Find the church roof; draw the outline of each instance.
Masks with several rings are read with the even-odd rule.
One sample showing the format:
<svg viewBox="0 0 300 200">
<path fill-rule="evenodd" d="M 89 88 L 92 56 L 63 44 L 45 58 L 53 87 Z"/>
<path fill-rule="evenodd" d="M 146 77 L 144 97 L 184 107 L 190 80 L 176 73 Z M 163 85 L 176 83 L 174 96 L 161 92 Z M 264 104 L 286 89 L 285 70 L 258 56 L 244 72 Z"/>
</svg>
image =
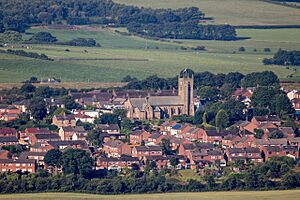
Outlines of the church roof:
<svg viewBox="0 0 300 200">
<path fill-rule="evenodd" d="M 147 105 L 147 101 L 152 106 L 174 106 L 183 105 L 183 102 L 179 96 L 151 96 L 147 98 L 149 99 L 148 100 L 145 98 L 131 98 L 130 101 L 133 107 L 136 107 L 143 111 L 146 105 Z"/>
</svg>

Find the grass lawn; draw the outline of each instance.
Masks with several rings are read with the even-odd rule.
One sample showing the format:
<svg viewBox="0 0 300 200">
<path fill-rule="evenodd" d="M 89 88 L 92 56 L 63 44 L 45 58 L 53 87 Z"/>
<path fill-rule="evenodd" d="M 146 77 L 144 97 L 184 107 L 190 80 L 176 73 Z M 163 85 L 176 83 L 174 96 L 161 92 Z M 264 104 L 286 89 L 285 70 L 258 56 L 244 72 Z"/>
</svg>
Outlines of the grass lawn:
<svg viewBox="0 0 300 200">
<path fill-rule="evenodd" d="M 179 193 L 157 194 L 151 194 L 129 195 L 117 195 L 111 196 L 87 194 L 69 193 L 47 193 L 25 194 L 18 194 L 0 195 L 0 199 L 15 200 L 15 199 L 22 200 L 37 200 L 41 199 L 46 200 L 70 200 L 83 199 L 90 200 L 94 199 L 103 200 L 117 200 L 121 199 L 136 200 L 144 199 L 145 200 L 178 200 L 182 199 L 189 200 L 241 200 L 239 199 L 248 200 L 279 200 L 283 199 L 288 200 L 298 200 L 300 195 L 300 190 L 291 190 L 287 191 L 267 191 L 231 192 L 215 192 L 193 193 Z"/>
<path fill-rule="evenodd" d="M 273 4 L 259 0 L 114 0 L 114 2 L 123 3 L 130 5 L 134 5 L 139 6 L 157 8 L 178 8 L 194 6 L 198 7 L 202 11 L 209 17 L 214 17 L 214 23 L 220 24 L 224 24 L 226 23 L 234 25 L 291 25 L 300 24 L 300 9 L 282 6 Z"/>
<path fill-rule="evenodd" d="M 109 29 L 100 29 L 96 31 L 84 30 L 57 30 L 51 29 L 31 28 L 24 37 L 28 38 L 32 33 L 40 31 L 49 31 L 61 41 L 66 41 L 77 37 L 94 38 L 103 46 L 99 48 L 75 47 L 66 46 L 48 45 L 31 45 L 32 49 L 24 51 L 43 53 L 56 60 L 54 61 L 46 61 L 11 55 L 4 54 L 0 54 L 0 82 L 4 83 L 8 82 L 12 83 L 16 82 L 20 82 L 33 76 L 40 78 L 53 77 L 59 78 L 64 82 L 119 82 L 125 75 L 130 75 L 141 79 L 156 74 L 162 77 L 172 77 L 178 74 L 181 69 L 187 67 L 191 68 L 197 72 L 208 71 L 215 73 L 226 73 L 234 71 L 245 73 L 268 70 L 274 71 L 281 79 L 287 79 L 288 75 L 295 73 L 293 80 L 300 81 L 300 72 L 289 69 L 283 66 L 263 66 L 262 59 L 266 57 L 270 57 L 280 48 L 291 50 L 295 50 L 300 48 L 300 38 L 299 29 L 276 29 L 268 30 L 246 29 L 239 29 L 237 32 L 239 37 L 250 37 L 250 39 L 234 41 L 179 40 L 166 42 L 167 41 L 157 41 L 145 39 L 133 36 L 124 36 L 116 33 Z M 207 50 L 203 52 L 189 51 L 184 51 L 179 48 L 182 46 L 196 46 L 199 45 L 204 45 Z M 242 46 L 246 48 L 246 52 L 238 52 L 238 48 Z M 266 53 L 262 50 L 267 47 L 271 48 L 272 52 Z M 134 61 L 132 59 L 143 59 Z M 67 49 L 71 50 L 69 52 L 65 51 Z M 74 58 L 79 59 L 83 60 L 74 60 Z"/>
</svg>

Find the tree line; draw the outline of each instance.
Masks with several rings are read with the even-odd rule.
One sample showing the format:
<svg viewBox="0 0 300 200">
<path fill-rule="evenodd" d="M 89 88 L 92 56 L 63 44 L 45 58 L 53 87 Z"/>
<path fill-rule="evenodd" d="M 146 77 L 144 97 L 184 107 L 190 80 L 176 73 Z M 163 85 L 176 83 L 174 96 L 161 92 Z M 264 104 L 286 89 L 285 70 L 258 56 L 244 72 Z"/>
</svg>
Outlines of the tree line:
<svg viewBox="0 0 300 200">
<path fill-rule="evenodd" d="M 142 8 L 115 3 L 110 0 L 67 0 L 63 1 L 57 0 L 52 0 L 48 1 L 42 0 L 26 0 L 22 1 L 14 0 L 4 0 L 0 2 L 0 32 L 11 30 L 23 32 L 32 25 L 40 24 L 44 25 L 51 24 L 62 24 L 64 21 L 71 25 L 101 24 L 113 26 L 121 26 L 128 27 L 132 33 L 140 33 L 142 28 L 146 28 L 152 33 L 144 35 L 159 37 L 170 37 L 162 32 L 155 36 L 154 32 L 162 29 L 168 32 L 172 29 L 176 30 L 171 38 L 202 39 L 211 39 L 228 40 L 235 39 L 235 32 L 234 27 L 227 25 L 197 25 L 199 21 L 205 19 L 205 14 L 196 7 L 173 9 L 160 9 Z M 183 30 L 184 34 L 181 33 Z M 21 7 L 24 9 L 19 9 Z"/>
<path fill-rule="evenodd" d="M 162 24 L 157 24 L 153 23 L 149 24 L 143 24 L 133 23 L 128 26 L 128 30 L 129 32 L 137 34 L 141 36 L 148 36 L 158 38 L 183 39 L 189 39 L 212 40 L 236 40 L 236 33 L 235 28 L 229 25 L 201 25 L 196 22 L 188 22 L 182 23 L 172 22 L 174 23 Z"/>
<path fill-rule="evenodd" d="M 229 173 L 228 170 L 222 169 L 220 172 L 224 175 L 218 180 L 216 175 L 208 170 L 203 177 L 203 182 L 193 179 L 186 181 L 179 179 L 176 171 L 168 169 L 157 170 L 155 164 L 147 164 L 144 171 L 140 171 L 135 167 L 126 170 L 120 173 L 114 170 L 95 170 L 86 177 L 74 172 L 78 169 L 71 169 L 75 171 L 64 170 L 64 173 L 56 175 L 47 173 L 47 171 L 41 170 L 36 174 L 21 173 L 10 173 L 8 172 L 0 174 L 0 193 L 14 193 L 37 192 L 43 192 L 47 191 L 56 192 L 83 192 L 101 194 L 118 194 L 141 193 L 181 192 L 221 191 L 236 190 L 247 190 L 290 189 L 300 187 L 300 175 L 294 170 L 297 163 L 291 158 L 276 157 L 271 159 L 264 163 L 253 166 L 249 165 L 249 168 L 240 173 Z M 81 166 L 77 166 L 84 169 L 87 165 L 91 166 L 89 161 L 86 163 L 80 162 Z M 70 160 L 70 165 L 75 166 Z"/>
<path fill-rule="evenodd" d="M 27 52 L 23 50 L 15 50 L 9 49 L 7 50 L 0 50 L 0 53 L 3 53 L 15 55 L 26 57 L 34 58 L 36 59 L 47 60 L 52 61 L 54 60 L 48 57 L 48 56 L 44 54 L 40 54 L 33 52 Z"/>
<path fill-rule="evenodd" d="M 239 72 L 231 72 L 227 74 L 219 73 L 221 74 L 215 74 L 205 71 L 207 72 L 194 73 L 194 89 L 198 89 L 205 86 L 216 87 L 220 88 L 229 84 L 232 89 L 229 91 L 235 90 L 233 89 L 241 87 L 248 88 L 246 87 L 267 86 L 279 86 L 279 80 L 277 76 L 274 72 L 268 71 L 260 72 L 256 72 L 250 73 L 245 75 Z M 177 89 L 178 85 L 178 77 L 176 76 L 172 78 L 161 78 L 156 75 L 152 75 L 154 76 L 150 76 L 143 80 L 139 80 L 134 77 L 128 76 L 124 77 L 123 81 L 129 81 L 129 83 L 123 88 L 128 89 L 148 90 L 150 89 L 154 90 L 163 89 L 173 89 L 173 88 Z"/>
<path fill-rule="evenodd" d="M 300 66 L 300 51 L 295 51 L 297 50 L 291 51 L 289 51 L 280 49 L 274 54 L 273 58 L 267 58 L 263 59 L 263 64 L 268 65 L 285 65 Z"/>
</svg>

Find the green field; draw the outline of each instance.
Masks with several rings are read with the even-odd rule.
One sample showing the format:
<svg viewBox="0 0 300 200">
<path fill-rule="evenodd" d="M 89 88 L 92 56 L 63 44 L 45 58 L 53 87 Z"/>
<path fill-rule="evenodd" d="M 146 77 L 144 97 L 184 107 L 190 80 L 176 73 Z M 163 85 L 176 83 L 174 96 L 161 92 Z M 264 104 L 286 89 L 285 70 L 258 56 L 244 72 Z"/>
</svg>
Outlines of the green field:
<svg viewBox="0 0 300 200">
<path fill-rule="evenodd" d="M 145 200 L 178 200 L 182 199 L 189 200 L 241 200 L 239 199 L 248 200 L 279 200 L 283 199 L 288 200 L 298 200 L 300 195 L 300 190 L 292 190 L 288 191 L 272 191 L 250 192 L 220 192 L 186 193 L 180 193 L 158 194 L 152 194 L 130 195 L 117 195 L 111 196 L 87 194 L 69 193 L 48 193 L 26 194 L 20 194 L 0 195 L 0 199 L 19 200 L 36 200 L 40 199 L 47 200 L 70 200 L 83 199 L 90 200 L 94 199 L 103 200 L 117 200 L 121 199 L 136 200 L 144 199 Z"/>
<path fill-rule="evenodd" d="M 39 78 L 54 77 L 59 78 L 65 82 L 117 82 L 127 75 L 131 75 L 141 79 L 156 74 L 162 77 L 171 77 L 177 75 L 180 70 L 185 67 L 189 67 L 198 72 L 205 71 L 209 71 L 215 73 L 227 73 L 233 71 L 239 71 L 243 73 L 249 73 L 255 71 L 272 70 L 282 79 L 286 79 L 288 75 L 294 73 L 292 69 L 287 69 L 281 66 L 263 66 L 262 59 L 266 57 L 270 57 L 280 48 L 291 50 L 299 50 L 300 44 L 300 38 L 299 29 L 275 29 L 269 30 L 247 29 L 238 29 L 238 37 L 250 37 L 250 39 L 235 41 L 216 41 L 194 40 L 160 41 L 148 40 L 133 36 L 124 36 L 116 33 L 109 29 L 100 29 L 96 31 L 84 30 L 56 30 L 52 29 L 32 28 L 28 32 L 23 38 L 29 38 L 32 33 L 40 31 L 49 31 L 61 41 L 66 41 L 76 37 L 95 38 L 102 47 L 98 48 L 76 47 L 52 45 L 30 45 L 31 49 L 27 51 L 43 53 L 56 60 L 54 61 L 46 61 L 11 55 L 4 54 L 0 54 L 0 82 L 20 82 L 32 76 L 36 76 Z M 181 50 L 180 46 L 191 46 L 204 45 L 208 50 L 203 52 Z M 271 48 L 272 52 L 268 53 L 262 52 L 265 47 Z M 246 52 L 238 52 L 238 48 L 242 46 L 246 48 Z M 300 79 L 297 71 L 293 79 L 296 80 Z M 14 46 L 14 49 L 23 49 L 19 46 Z M 89 59 L 110 59 L 108 60 L 87 60 Z M 74 60 L 74 58 L 79 59 L 87 59 L 85 60 Z M 131 59 L 143 59 L 134 61 Z M 65 51 L 68 48 L 70 52 Z"/>
<path fill-rule="evenodd" d="M 115 2 L 146 7 L 159 8 L 179 8 L 183 7 L 196 6 L 208 16 L 214 18 L 214 23 L 218 23 L 222 24 L 226 23 L 234 25 L 291 25 L 300 24 L 300 9 L 287 7 L 280 5 L 273 4 L 269 3 L 259 0 L 114 0 Z"/>
</svg>

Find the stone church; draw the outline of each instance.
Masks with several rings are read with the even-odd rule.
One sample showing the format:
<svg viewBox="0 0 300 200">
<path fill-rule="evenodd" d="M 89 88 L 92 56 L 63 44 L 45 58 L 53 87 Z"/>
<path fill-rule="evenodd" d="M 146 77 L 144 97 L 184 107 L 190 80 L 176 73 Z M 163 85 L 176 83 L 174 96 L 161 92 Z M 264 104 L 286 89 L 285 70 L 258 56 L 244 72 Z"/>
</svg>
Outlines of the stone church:
<svg viewBox="0 0 300 200">
<path fill-rule="evenodd" d="M 194 111 L 195 113 L 194 107 L 193 92 L 194 76 L 194 72 L 190 69 L 185 69 L 180 72 L 178 79 L 178 96 L 148 96 L 145 98 L 128 98 L 125 103 L 125 108 L 128 112 L 127 113 L 127 117 L 133 119 L 147 120 L 158 119 L 162 119 L 172 117 L 178 115 L 185 115 L 194 116 Z"/>
</svg>

